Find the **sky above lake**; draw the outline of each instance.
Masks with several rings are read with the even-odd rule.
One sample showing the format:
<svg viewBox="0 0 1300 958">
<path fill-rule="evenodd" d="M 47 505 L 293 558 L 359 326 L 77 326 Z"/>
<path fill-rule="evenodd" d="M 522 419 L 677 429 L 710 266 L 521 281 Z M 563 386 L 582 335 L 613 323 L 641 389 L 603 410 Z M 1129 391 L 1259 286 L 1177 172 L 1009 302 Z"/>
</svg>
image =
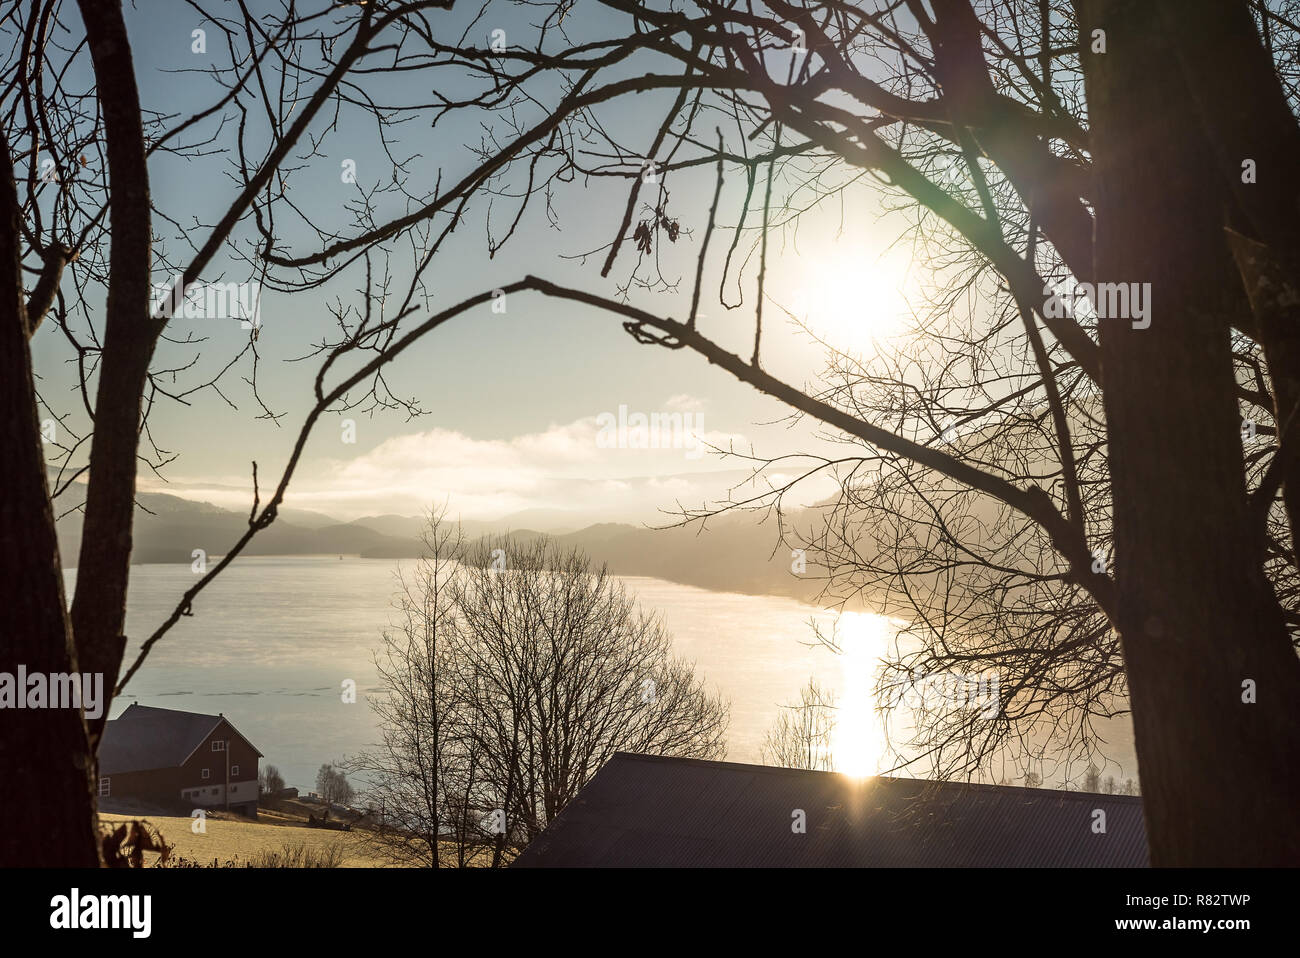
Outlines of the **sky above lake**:
<svg viewBox="0 0 1300 958">
<path fill-rule="evenodd" d="M 636 344 L 610 314 L 518 293 L 499 312 L 482 307 L 436 330 L 395 362 L 385 379 L 394 396 L 418 400 L 425 414 L 412 419 L 401 411 L 323 417 L 312 435 L 285 505 L 351 518 L 379 513 L 417 514 L 434 501 L 447 501 L 463 518 L 492 519 L 529 509 L 571 510 L 611 520 L 650 521 L 679 502 L 690 507 L 725 498 L 749 465 L 746 455 L 842 454 L 810 424 L 784 421 L 790 410 L 688 353 Z M 175 401 L 159 396 L 150 414 L 150 435 L 172 461 L 158 473 L 142 468 L 139 487 L 245 510 L 252 501 L 251 462 L 257 460 L 263 491 L 284 466 L 310 399 L 318 359 L 297 361 L 336 326 L 330 304 L 360 305 L 365 265 L 353 263 L 317 289 L 291 294 L 261 289 L 257 392 L 279 419 L 267 418 L 252 393 L 247 360 L 227 373 L 220 386 Z M 871 190 L 848 192 L 771 242 L 764 366 L 798 384 L 810 381 L 822 367 L 824 349 L 781 314 L 784 307 L 844 349 L 868 350 L 900 325 L 915 287 L 907 255 L 889 246 L 907 227 L 882 213 Z M 626 280 L 630 242 L 607 280 L 599 276 L 601 256 L 581 257 L 614 238 L 628 183 L 578 179 L 552 197 L 553 217 L 541 201 L 529 207 L 513 240 L 490 259 L 486 236 L 500 234 L 503 212 L 477 203 L 425 276 L 431 303 L 413 317 L 531 273 L 613 297 Z M 146 109 L 184 117 L 213 102 L 221 91 L 199 69 L 222 62 L 220 32 L 186 5 L 148 3 L 127 12 L 136 43 L 137 72 Z M 363 191 L 393 176 L 372 120 L 343 111 L 338 132 L 325 139 L 316 155 L 295 161 L 287 198 L 342 236 L 356 235 L 354 209 Z M 182 262 L 235 195 L 227 128 L 202 155 L 183 159 L 155 153 L 150 169 L 158 247 Z M 445 128 L 414 121 L 390 132 L 389 148 L 412 157 L 410 192 L 420 193 L 471 170 L 483 115 L 471 114 Z M 177 317 L 154 367 L 183 366 L 174 389 L 203 382 L 246 346 L 250 333 L 235 320 Z M 676 249 L 665 250 L 664 272 L 679 288 L 642 298 L 639 305 L 681 318 L 686 312 L 713 171 L 674 183 L 673 204 L 685 231 Z M 49 323 L 32 344 L 43 397 L 75 428 L 86 427 L 69 347 Z M 743 279 L 746 306 L 730 311 L 719 306 L 717 268 L 707 269 L 700 326 L 729 349 L 748 355 L 755 265 L 750 262 Z M 253 278 L 255 233 L 246 223 L 205 282 L 244 282 Z M 601 424 L 659 415 L 683 427 L 663 448 L 639 448 L 634 431 L 611 434 Z M 672 98 L 648 93 L 621 107 L 615 119 L 646 138 L 645 125 L 664 114 Z M 305 254 L 321 248 L 319 237 L 289 226 L 284 251 Z M 738 209 L 745 176 L 737 172 L 726 181 L 721 209 Z M 427 101 L 428 90 L 389 85 L 386 94 Z M 811 485 L 795 498 L 809 503 L 827 494 L 826 485 Z M 194 30 L 205 30 L 209 53 L 194 53 Z M 404 211 L 380 202 L 379 222 Z M 484 46 L 497 23 L 478 23 Z M 344 182 L 339 170 L 354 165 L 356 183 Z M 167 283 L 170 272 L 159 264 L 154 282 Z M 741 456 L 719 456 L 705 446 L 736 451 Z M 714 248 L 725 248 L 731 233 L 719 233 Z"/>
</svg>

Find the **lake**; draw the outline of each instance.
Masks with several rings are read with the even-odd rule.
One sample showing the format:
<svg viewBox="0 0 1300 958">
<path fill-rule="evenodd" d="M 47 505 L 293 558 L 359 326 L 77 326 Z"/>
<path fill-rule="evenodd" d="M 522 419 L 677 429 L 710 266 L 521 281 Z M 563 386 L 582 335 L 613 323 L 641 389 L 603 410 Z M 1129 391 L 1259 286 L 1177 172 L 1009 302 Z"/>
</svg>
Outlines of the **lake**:
<svg viewBox="0 0 1300 958">
<path fill-rule="evenodd" d="M 192 617 L 184 618 L 161 640 L 110 712 L 113 718 L 132 703 L 224 715 L 265 754 L 263 764 L 276 764 L 290 785 L 311 790 L 320 765 L 360 751 L 377 740 L 374 717 L 364 698 L 378 689 L 372 656 L 392 618 L 395 561 L 331 556 L 275 556 L 239 558 L 200 595 Z M 623 580 L 645 609 L 657 610 L 673 637 L 676 655 L 694 661 L 699 672 L 731 702 L 728 760 L 757 763 L 762 740 L 784 704 L 794 702 L 811 675 L 836 693 L 865 684 L 854 680 L 854 664 L 815 643 L 810 621 L 829 626 L 832 614 L 792 599 L 713 592 L 650 578 L 627 577 Z M 188 564 L 133 565 L 127 617 L 128 664 L 142 641 L 168 614 L 196 577 Z M 1107 752 L 1113 762 L 1102 771 L 1120 780 L 1137 774 L 1127 722 L 1112 727 Z M 357 704 L 342 702 L 342 682 L 356 681 Z M 75 569 L 66 574 L 71 595 Z"/>
</svg>

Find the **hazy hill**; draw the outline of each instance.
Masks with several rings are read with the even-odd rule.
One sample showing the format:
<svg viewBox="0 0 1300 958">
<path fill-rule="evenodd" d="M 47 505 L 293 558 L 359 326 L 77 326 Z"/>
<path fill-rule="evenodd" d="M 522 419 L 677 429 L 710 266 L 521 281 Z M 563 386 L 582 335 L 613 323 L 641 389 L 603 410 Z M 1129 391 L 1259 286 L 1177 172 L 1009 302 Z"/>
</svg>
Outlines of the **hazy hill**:
<svg viewBox="0 0 1300 958">
<path fill-rule="evenodd" d="M 247 513 L 238 513 L 211 505 L 160 493 L 141 493 L 136 497 L 142 508 L 135 513 L 133 563 L 191 562 L 193 549 L 202 549 L 209 555 L 221 555 L 247 530 Z M 245 555 L 358 554 L 377 548 L 413 552 L 415 540 L 399 540 L 363 525 L 343 522 L 315 513 L 287 510 L 269 527 L 253 538 Z M 67 566 L 75 565 L 81 539 L 82 515 L 74 511 L 58 521 L 60 550 Z"/>
<path fill-rule="evenodd" d="M 618 575 L 654 577 L 712 590 L 813 598 L 817 585 L 792 574 L 789 547 L 773 552 L 776 541 L 775 524 L 759 524 L 744 514 L 713 519 L 706 528 L 651 529 L 620 523 L 599 523 L 555 536 L 560 545 L 579 548 Z M 344 554 L 384 560 L 414 558 L 421 552 L 417 537 L 424 519 L 386 514 L 343 523 L 319 513 L 285 509 L 273 524 L 253 538 L 245 555 Z M 191 563 L 194 549 L 202 549 L 210 556 L 223 554 L 247 529 L 247 514 L 161 493 L 141 493 L 134 529 L 135 544 L 132 559 L 136 563 Z M 550 510 L 532 510 L 492 522 L 464 521 L 462 525 L 472 545 L 486 536 L 504 534 L 531 540 L 543 532 L 523 525 L 526 520 L 540 520 L 549 533 L 566 514 Z M 81 537 L 81 513 L 74 511 L 59 521 L 60 550 L 68 566 L 75 565 Z"/>
<path fill-rule="evenodd" d="M 577 548 L 618 575 L 654 577 L 711 590 L 786 596 L 809 600 L 816 595 L 816 584 L 791 573 L 792 558 L 789 546 L 773 550 L 777 544 L 775 524 L 758 524 L 751 516 L 743 514 L 712 519 L 703 531 L 699 527 L 659 529 L 616 523 L 598 523 L 568 534 L 551 536 L 563 548 Z M 476 537 L 467 522 L 464 526 L 470 548 L 491 547 L 493 538 L 504 535 L 516 540 L 530 541 L 543 534 L 531 529 L 498 529 Z M 394 539 L 361 552 L 365 558 L 409 558 L 419 554 L 418 542 Z"/>
</svg>

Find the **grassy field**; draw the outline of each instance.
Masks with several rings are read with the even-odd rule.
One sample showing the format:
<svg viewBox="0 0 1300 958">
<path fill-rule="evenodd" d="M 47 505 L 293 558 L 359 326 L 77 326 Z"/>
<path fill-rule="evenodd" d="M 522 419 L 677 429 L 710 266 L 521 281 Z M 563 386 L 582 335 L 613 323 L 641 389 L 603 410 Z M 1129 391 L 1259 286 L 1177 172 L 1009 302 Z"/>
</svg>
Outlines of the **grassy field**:
<svg viewBox="0 0 1300 958">
<path fill-rule="evenodd" d="M 225 863 L 233 858 L 241 866 L 255 860 L 262 854 L 283 852 L 285 845 L 320 853 L 336 845 L 341 856 L 340 867 L 370 867 L 388 865 L 386 861 L 369 853 L 360 834 L 305 827 L 265 810 L 258 822 L 236 817 L 206 818 L 204 833 L 195 834 L 192 829 L 195 819 L 184 817 L 100 813 L 101 823 L 106 827 L 115 827 L 120 823 L 139 818 L 160 831 L 166 842 L 174 847 L 172 854 L 206 866 Z M 157 854 L 146 853 L 146 863 L 151 864 L 157 860 Z"/>
</svg>

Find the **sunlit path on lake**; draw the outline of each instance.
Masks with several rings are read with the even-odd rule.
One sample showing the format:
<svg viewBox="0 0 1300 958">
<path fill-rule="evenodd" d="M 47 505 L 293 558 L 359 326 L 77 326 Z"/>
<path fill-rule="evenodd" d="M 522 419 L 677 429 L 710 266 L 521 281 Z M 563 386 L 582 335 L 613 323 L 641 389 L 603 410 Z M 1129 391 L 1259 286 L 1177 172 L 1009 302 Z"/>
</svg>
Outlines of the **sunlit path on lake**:
<svg viewBox="0 0 1300 958">
<path fill-rule="evenodd" d="M 842 679 L 841 691 L 832 741 L 832 754 L 836 770 L 853 777 L 865 777 L 877 774 L 888 743 L 877 709 L 875 686 L 880 660 L 886 653 L 891 630 L 888 620 L 878 615 L 846 612 L 837 620 L 836 633 L 841 652 L 838 657 Z"/>
</svg>

